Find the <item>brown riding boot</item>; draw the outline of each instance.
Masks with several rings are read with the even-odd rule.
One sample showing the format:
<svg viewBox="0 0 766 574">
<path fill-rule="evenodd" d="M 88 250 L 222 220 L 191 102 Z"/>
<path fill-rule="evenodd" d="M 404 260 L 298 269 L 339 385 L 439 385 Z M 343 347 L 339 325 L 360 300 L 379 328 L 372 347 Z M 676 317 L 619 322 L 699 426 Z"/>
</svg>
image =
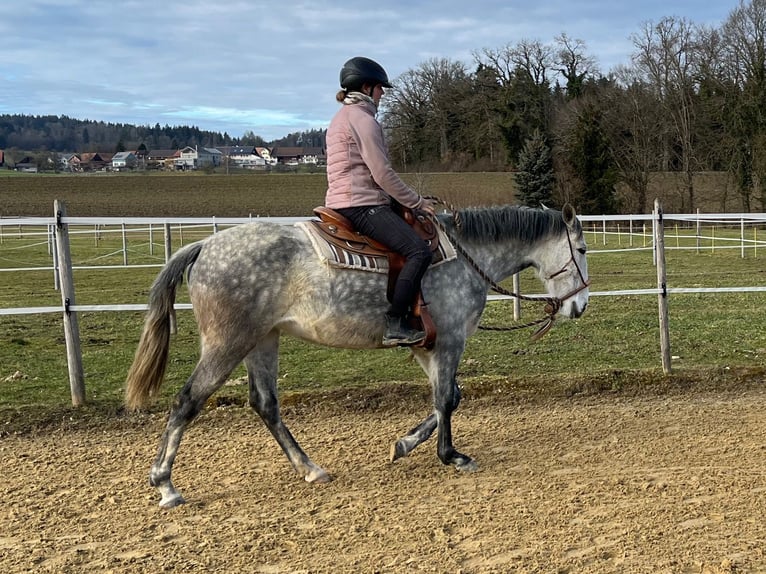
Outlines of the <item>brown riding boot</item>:
<svg viewBox="0 0 766 574">
<path fill-rule="evenodd" d="M 409 325 L 407 325 L 405 317 L 394 317 L 386 314 L 386 323 L 387 327 L 382 342 L 383 346 L 407 346 L 416 344 L 424 340 L 426 336 L 426 332 L 411 328 Z"/>
</svg>

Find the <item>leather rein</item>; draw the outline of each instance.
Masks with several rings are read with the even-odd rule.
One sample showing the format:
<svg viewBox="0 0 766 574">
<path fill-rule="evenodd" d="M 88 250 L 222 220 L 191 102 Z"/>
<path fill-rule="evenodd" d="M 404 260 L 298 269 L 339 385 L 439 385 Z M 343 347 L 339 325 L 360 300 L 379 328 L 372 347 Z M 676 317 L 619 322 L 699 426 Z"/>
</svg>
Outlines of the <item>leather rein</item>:
<svg viewBox="0 0 766 574">
<path fill-rule="evenodd" d="M 546 303 L 544 310 L 546 316 L 542 318 L 522 324 L 511 326 L 489 326 L 479 325 L 478 329 L 494 331 L 509 331 L 522 329 L 539 325 L 530 338 L 537 340 L 547 333 L 553 325 L 557 314 L 564 301 L 574 296 L 589 286 L 590 282 L 586 280 L 575 258 L 574 249 L 568 227 L 566 230 L 570 256 L 569 260 L 557 271 L 546 278 L 548 280 L 566 272 L 569 267 L 570 263 L 574 264 L 582 284 L 561 297 L 545 296 L 527 296 L 507 290 L 492 280 L 489 276 L 465 250 L 457 240 L 444 226 L 437 217 L 431 217 L 434 222 L 450 240 L 457 251 L 489 286 L 497 293 L 522 300 L 533 301 L 541 301 Z M 453 205 L 435 196 L 425 196 L 425 197 L 445 206 L 452 214 L 453 220 L 456 228 L 460 230 L 462 223 L 459 212 Z"/>
</svg>

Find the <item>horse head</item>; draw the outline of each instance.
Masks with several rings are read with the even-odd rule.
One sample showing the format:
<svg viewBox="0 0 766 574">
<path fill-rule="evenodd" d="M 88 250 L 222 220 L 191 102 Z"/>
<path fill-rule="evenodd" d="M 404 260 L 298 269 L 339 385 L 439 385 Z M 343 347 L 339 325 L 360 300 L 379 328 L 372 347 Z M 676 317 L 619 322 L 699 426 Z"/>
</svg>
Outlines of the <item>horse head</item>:
<svg viewBox="0 0 766 574">
<path fill-rule="evenodd" d="M 537 266 L 538 274 L 549 294 L 558 299 L 561 303 L 557 315 L 566 318 L 579 318 L 588 306 L 589 292 L 589 281 L 586 257 L 587 248 L 582 227 L 576 216 L 575 208 L 566 203 L 561 212 L 563 223 L 560 234 L 553 233 L 538 251 Z"/>
</svg>

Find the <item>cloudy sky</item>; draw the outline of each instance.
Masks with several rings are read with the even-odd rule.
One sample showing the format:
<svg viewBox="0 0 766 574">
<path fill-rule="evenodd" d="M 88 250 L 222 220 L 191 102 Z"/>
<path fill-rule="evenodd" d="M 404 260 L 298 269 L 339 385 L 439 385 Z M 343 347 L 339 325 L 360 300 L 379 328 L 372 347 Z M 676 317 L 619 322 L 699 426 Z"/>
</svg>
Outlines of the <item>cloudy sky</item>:
<svg viewBox="0 0 766 574">
<path fill-rule="evenodd" d="M 497 49 L 529 39 L 551 44 L 559 33 L 584 42 L 604 74 L 616 65 L 628 63 L 632 49 L 630 35 L 638 32 L 644 23 L 670 16 L 719 27 L 740 0 L 536 0 L 521 2 L 513 0 L 399 0 L 371 2 L 342 0 L 294 0 L 290 2 L 251 0 L 190 0 L 167 2 L 140 0 L 99 1 L 89 0 L 3 0 L 0 12 L 0 113 L 67 115 L 74 118 L 145 125 L 192 125 L 238 137 L 250 130 L 269 141 L 299 130 L 326 127 L 337 107 L 338 71 L 347 58 L 362 54 L 380 61 L 392 79 L 434 57 L 473 63 L 472 53 L 486 48 Z"/>
</svg>

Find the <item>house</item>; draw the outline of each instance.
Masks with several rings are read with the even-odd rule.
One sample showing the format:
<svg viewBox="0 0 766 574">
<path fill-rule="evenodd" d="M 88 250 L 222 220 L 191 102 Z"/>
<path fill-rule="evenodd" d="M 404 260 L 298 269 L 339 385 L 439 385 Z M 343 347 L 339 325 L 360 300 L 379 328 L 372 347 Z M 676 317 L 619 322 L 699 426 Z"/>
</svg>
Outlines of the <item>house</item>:
<svg viewBox="0 0 766 574">
<path fill-rule="evenodd" d="M 26 156 L 14 164 L 14 170 L 18 172 L 31 173 L 38 173 L 38 166 L 34 158 L 30 156 Z"/>
<path fill-rule="evenodd" d="M 271 155 L 280 163 L 285 165 L 296 166 L 300 164 L 313 164 L 315 165 L 323 163 L 327 159 L 323 149 L 319 147 L 277 147 L 272 150 Z"/>
<path fill-rule="evenodd" d="M 177 170 L 200 169 L 208 167 L 216 167 L 220 165 L 223 154 L 218 149 L 195 146 L 188 146 L 180 150 L 179 156 L 174 159 L 174 165 Z"/>
<path fill-rule="evenodd" d="M 80 166 L 83 171 L 102 171 L 111 165 L 111 160 L 114 154 L 103 152 L 92 152 L 88 153 L 84 153 L 80 154 Z"/>
<path fill-rule="evenodd" d="M 82 171 L 80 158 L 77 154 L 71 153 L 65 153 L 59 155 L 59 162 L 60 166 L 63 171 L 73 172 L 77 172 Z"/>
<path fill-rule="evenodd" d="M 228 156 L 230 161 L 230 165 L 234 165 L 246 169 L 264 169 L 266 165 L 265 159 L 259 154 L 254 146 L 235 146 L 228 149 Z"/>
<path fill-rule="evenodd" d="M 268 148 L 264 147 L 255 147 L 256 153 L 264 159 L 267 165 L 272 166 L 276 164 L 277 162 L 276 158 L 272 157 L 271 152 Z"/>
<path fill-rule="evenodd" d="M 170 149 L 158 149 L 149 151 L 146 154 L 146 166 L 150 169 L 172 169 L 174 166 L 174 160 L 180 156 L 180 150 Z"/>
<path fill-rule="evenodd" d="M 134 152 L 130 151 L 116 152 L 111 161 L 111 166 L 113 170 L 117 171 L 134 169 L 137 164 L 137 158 Z"/>
</svg>

